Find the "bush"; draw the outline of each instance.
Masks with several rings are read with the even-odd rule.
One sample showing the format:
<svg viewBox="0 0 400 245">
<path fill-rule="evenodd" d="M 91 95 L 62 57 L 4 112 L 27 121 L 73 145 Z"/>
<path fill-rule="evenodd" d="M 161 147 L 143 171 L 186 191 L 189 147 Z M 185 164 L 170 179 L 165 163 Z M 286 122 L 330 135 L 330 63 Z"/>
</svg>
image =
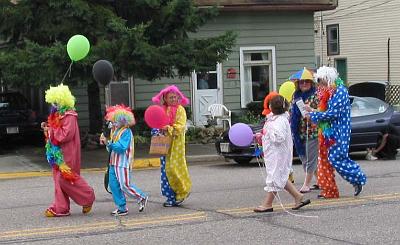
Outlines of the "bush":
<svg viewBox="0 0 400 245">
<path fill-rule="evenodd" d="M 189 143 L 203 143 L 203 144 L 216 142 L 215 141 L 215 139 L 219 137 L 223 132 L 223 128 L 217 128 L 213 126 L 206 128 L 199 127 L 189 128 L 187 132 L 186 133 L 186 142 Z"/>
<path fill-rule="evenodd" d="M 238 113 L 233 112 L 232 115 L 232 124 L 238 123 L 238 122 L 242 123 L 251 124 L 257 124 L 261 121 L 263 116 L 261 114 L 264 108 L 263 107 L 263 102 L 251 102 L 246 105 L 247 110 L 244 110 Z"/>
<path fill-rule="evenodd" d="M 251 102 L 246 105 L 246 107 L 250 113 L 254 115 L 256 117 L 262 115 L 262 112 L 264 108 L 263 107 L 263 103 L 262 101 L 258 101 L 256 102 Z"/>
<path fill-rule="evenodd" d="M 257 124 L 262 120 L 261 115 L 254 115 L 252 112 L 248 111 L 236 119 L 239 121 L 237 122 L 239 122 L 247 124 Z"/>
</svg>

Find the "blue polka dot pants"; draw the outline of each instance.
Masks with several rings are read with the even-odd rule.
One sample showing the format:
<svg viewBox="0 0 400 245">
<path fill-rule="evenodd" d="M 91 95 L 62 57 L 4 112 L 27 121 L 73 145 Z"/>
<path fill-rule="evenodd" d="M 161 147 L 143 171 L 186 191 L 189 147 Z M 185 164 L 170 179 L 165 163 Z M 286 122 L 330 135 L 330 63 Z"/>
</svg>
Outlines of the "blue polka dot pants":
<svg viewBox="0 0 400 245">
<path fill-rule="evenodd" d="M 329 150 L 329 154 L 328 158 L 332 165 L 339 174 L 348 182 L 353 185 L 358 184 L 365 185 L 367 180 L 366 176 L 357 163 L 349 158 L 347 152 L 342 152 L 339 143 L 339 146 L 335 144 Z"/>
<path fill-rule="evenodd" d="M 166 157 L 164 156 L 160 158 L 161 162 L 161 194 L 167 198 L 167 202 L 172 205 L 174 205 L 176 202 L 176 196 L 175 192 L 171 189 L 166 173 L 165 167 L 166 163 Z"/>
</svg>

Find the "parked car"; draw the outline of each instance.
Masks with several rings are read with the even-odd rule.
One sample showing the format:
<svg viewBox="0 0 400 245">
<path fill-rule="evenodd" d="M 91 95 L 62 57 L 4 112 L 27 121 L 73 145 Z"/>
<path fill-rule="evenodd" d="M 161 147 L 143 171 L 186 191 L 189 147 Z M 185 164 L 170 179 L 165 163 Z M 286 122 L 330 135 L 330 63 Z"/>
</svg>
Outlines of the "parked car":
<svg viewBox="0 0 400 245">
<path fill-rule="evenodd" d="M 379 99 L 371 97 L 362 97 L 350 96 L 351 104 L 351 129 L 352 127 L 350 146 L 350 152 L 363 151 L 367 148 L 376 147 L 376 143 L 381 131 L 391 123 L 400 130 L 400 112 L 396 110 L 391 106 L 385 102 Z M 240 147 L 233 145 L 229 140 L 227 129 L 215 143 L 216 149 L 218 153 L 228 159 L 232 159 L 238 163 L 249 163 L 255 156 L 255 143 L 247 147 Z M 252 129 L 254 133 L 260 132 L 264 123 L 263 119 L 258 125 L 249 125 Z"/>
<path fill-rule="evenodd" d="M 26 98 L 21 93 L 17 92 L 0 92 L 0 141 L 6 141 L 11 138 L 15 138 L 17 136 L 25 136 L 40 135 L 40 122 L 41 118 L 39 118 L 36 112 L 32 110 Z"/>
</svg>

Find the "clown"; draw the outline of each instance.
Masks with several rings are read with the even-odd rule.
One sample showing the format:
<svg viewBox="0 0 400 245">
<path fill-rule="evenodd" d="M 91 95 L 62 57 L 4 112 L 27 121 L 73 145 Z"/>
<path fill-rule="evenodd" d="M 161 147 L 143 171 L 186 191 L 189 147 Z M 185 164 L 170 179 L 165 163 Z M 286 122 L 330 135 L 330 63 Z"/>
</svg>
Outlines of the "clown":
<svg viewBox="0 0 400 245">
<path fill-rule="evenodd" d="M 304 79 L 295 79 L 295 89 L 291 106 L 291 111 L 290 124 L 295 148 L 298 156 L 302 163 L 303 169 L 305 173 L 305 177 L 303 185 L 300 190 L 301 193 L 307 193 L 311 191 L 310 184 L 314 174 L 317 180 L 316 174 L 318 158 L 318 129 L 316 124 L 312 124 L 309 119 L 302 114 L 298 105 L 299 101 L 313 108 L 317 108 L 318 104 L 318 100 L 316 92 L 316 87 L 313 80 L 313 75 L 311 71 L 304 69 L 310 76 Z"/>
<path fill-rule="evenodd" d="M 186 119 L 186 113 L 183 106 L 187 105 L 190 102 L 174 84 L 165 88 L 158 94 L 151 99 L 154 103 L 162 105 L 168 117 L 168 125 L 163 128 L 163 131 L 168 135 L 172 137 L 172 141 L 170 149 L 166 156 L 161 157 L 161 194 L 167 198 L 163 205 L 164 207 L 179 206 L 189 196 L 192 184 L 186 163 L 185 154 L 185 141 Z"/>
<path fill-rule="evenodd" d="M 318 81 L 319 86 L 318 90 L 320 102 L 319 107 L 319 111 L 313 111 L 309 113 L 311 120 L 315 123 L 319 123 L 319 128 L 320 154 L 320 158 L 323 162 L 319 162 L 318 175 L 318 184 L 322 187 L 321 198 L 326 198 L 339 197 L 339 193 L 335 182 L 333 168 L 348 182 L 355 187 L 354 196 L 358 196 L 366 183 L 366 177 L 358 164 L 349 158 L 349 148 L 351 128 L 350 125 L 350 103 L 348 91 L 343 82 L 339 77 L 335 68 L 323 66 L 317 70 L 315 77 Z"/>
<path fill-rule="evenodd" d="M 139 207 L 139 213 L 145 210 L 149 196 L 142 191 L 132 183 L 130 182 L 131 172 L 134 155 L 134 138 L 130 127 L 135 124 L 135 119 L 131 109 L 122 105 L 107 107 L 105 119 L 112 123 L 112 127 L 109 141 L 102 134 L 100 138 L 100 143 L 106 145 L 107 149 L 110 153 L 109 166 L 109 186 L 111 190 L 114 202 L 117 207 L 117 209 L 111 212 L 111 215 L 116 216 L 123 216 L 128 214 L 128 210 L 126 206 L 126 201 L 125 194 L 137 200 Z"/>
<path fill-rule="evenodd" d="M 45 98 L 47 102 L 51 104 L 51 110 L 47 122 L 43 122 L 41 125 L 44 131 L 46 138 L 46 153 L 47 159 L 53 170 L 54 192 L 55 196 L 53 204 L 44 212 L 47 217 L 57 217 L 70 215 L 70 198 L 82 207 L 82 213 L 86 214 L 90 212 L 95 198 L 94 191 L 80 175 L 81 159 L 81 151 L 79 129 L 77 119 L 78 115 L 74 109 L 75 99 L 67 86 L 62 84 L 56 87 L 51 87 L 46 92 Z"/>
</svg>

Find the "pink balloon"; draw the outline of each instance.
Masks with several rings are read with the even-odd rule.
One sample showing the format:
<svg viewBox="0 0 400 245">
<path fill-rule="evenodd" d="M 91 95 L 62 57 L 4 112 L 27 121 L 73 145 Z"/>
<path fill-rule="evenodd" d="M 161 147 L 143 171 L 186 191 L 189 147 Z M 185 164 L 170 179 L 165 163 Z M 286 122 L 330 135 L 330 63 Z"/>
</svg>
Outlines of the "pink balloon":
<svg viewBox="0 0 400 245">
<path fill-rule="evenodd" d="M 155 128 L 160 129 L 167 125 L 168 123 L 168 119 L 167 115 L 165 111 L 161 106 L 157 105 L 150 105 L 146 110 L 144 114 L 144 119 L 147 125 L 151 128 Z"/>
</svg>

